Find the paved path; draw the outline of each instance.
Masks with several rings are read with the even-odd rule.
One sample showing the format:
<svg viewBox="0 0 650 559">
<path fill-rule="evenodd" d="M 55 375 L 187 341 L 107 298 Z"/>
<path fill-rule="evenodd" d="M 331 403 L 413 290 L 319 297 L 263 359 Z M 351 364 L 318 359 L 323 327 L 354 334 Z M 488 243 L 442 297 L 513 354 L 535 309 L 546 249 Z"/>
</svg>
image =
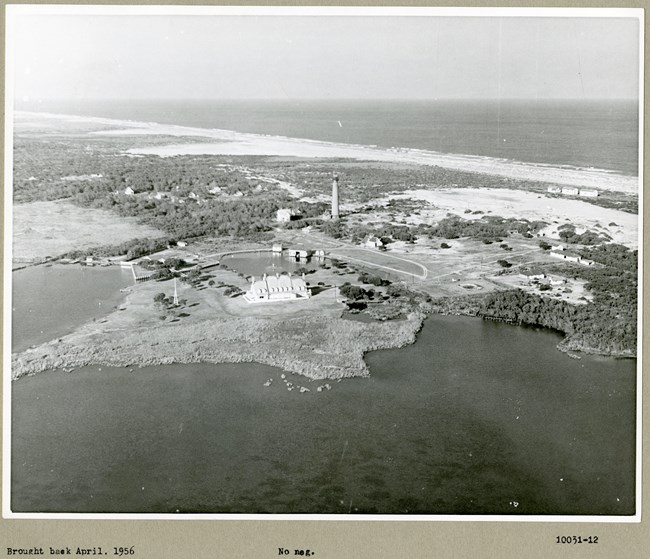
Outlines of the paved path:
<svg viewBox="0 0 650 559">
<path fill-rule="evenodd" d="M 428 273 L 428 269 L 423 265 L 405 258 L 399 257 L 389 254 L 381 253 L 382 257 L 390 258 L 405 262 L 421 270 L 421 274 L 418 274 L 401 269 L 395 268 L 377 263 L 371 260 L 366 260 L 350 256 L 347 254 L 337 253 L 335 248 L 334 250 L 330 252 L 330 256 L 361 263 L 377 268 L 397 273 L 406 275 L 410 277 L 415 277 L 421 280 L 427 279 Z M 339 250 L 344 250 L 348 251 L 353 250 L 369 254 L 371 258 L 376 253 L 370 250 L 356 247 L 339 247 Z"/>
<path fill-rule="evenodd" d="M 270 252 L 273 250 L 271 248 L 265 249 L 261 249 L 254 249 L 236 250 L 226 251 L 205 256 L 206 261 L 201 263 L 197 264 L 201 269 L 205 269 L 219 265 L 221 259 L 225 256 L 236 254 L 243 254 L 263 252 Z"/>
</svg>

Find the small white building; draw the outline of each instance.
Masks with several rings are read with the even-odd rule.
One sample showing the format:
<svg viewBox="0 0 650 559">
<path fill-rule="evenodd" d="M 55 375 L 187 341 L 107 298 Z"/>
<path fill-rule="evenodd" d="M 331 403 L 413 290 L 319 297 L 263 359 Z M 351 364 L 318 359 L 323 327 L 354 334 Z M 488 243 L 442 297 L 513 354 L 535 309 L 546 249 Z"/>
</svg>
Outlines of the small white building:
<svg viewBox="0 0 650 559">
<path fill-rule="evenodd" d="M 384 244 L 381 240 L 381 239 L 377 237 L 372 236 L 367 238 L 365 242 L 365 246 L 371 248 L 380 248 L 384 246 Z"/>
<path fill-rule="evenodd" d="M 576 263 L 579 262 L 580 258 L 579 256 L 567 252 L 563 250 L 561 251 L 552 250 L 550 253 L 550 256 L 558 259 Z"/>
<path fill-rule="evenodd" d="M 276 254 L 282 253 L 283 249 L 283 248 L 282 244 L 275 244 L 273 245 L 272 246 L 272 251 L 275 255 Z"/>
<path fill-rule="evenodd" d="M 187 246 L 187 242 L 183 241 L 179 241 L 176 243 L 178 247 L 185 247 Z"/>
<path fill-rule="evenodd" d="M 573 196 L 577 196 L 579 193 L 579 189 L 571 187 L 563 187 L 562 190 L 562 194 L 564 195 Z"/>
<path fill-rule="evenodd" d="M 594 198 L 599 196 L 599 194 L 598 190 L 588 189 L 582 189 L 578 192 L 581 197 L 590 197 Z"/>
<path fill-rule="evenodd" d="M 128 187 L 124 190 L 124 194 L 127 195 L 133 195 L 135 194 L 134 190 L 130 187 Z"/>
<path fill-rule="evenodd" d="M 310 255 L 310 251 L 302 249 L 288 249 L 286 252 L 288 257 L 292 257 L 298 259 L 305 259 L 309 257 Z"/>
<path fill-rule="evenodd" d="M 555 286 L 562 285 L 567 283 L 567 279 L 563 277 L 559 276 L 548 276 L 548 283 Z"/>
<path fill-rule="evenodd" d="M 292 209 L 288 209 L 284 208 L 285 209 L 281 209 L 277 210 L 276 218 L 278 222 L 289 222 L 295 214 L 295 213 Z"/>
<path fill-rule="evenodd" d="M 560 194 L 562 191 L 563 190 L 559 187 L 557 186 L 550 186 L 547 188 L 547 192 L 555 194 Z"/>
<path fill-rule="evenodd" d="M 595 264 L 595 262 L 591 260 L 583 258 L 579 255 L 565 250 L 561 251 L 552 250 L 550 253 L 550 256 L 564 261 L 576 263 L 587 266 L 591 266 Z"/>
<path fill-rule="evenodd" d="M 520 272 L 521 277 L 527 280 L 538 280 L 546 278 L 546 274 L 541 270 L 537 268 L 531 268 Z"/>
</svg>

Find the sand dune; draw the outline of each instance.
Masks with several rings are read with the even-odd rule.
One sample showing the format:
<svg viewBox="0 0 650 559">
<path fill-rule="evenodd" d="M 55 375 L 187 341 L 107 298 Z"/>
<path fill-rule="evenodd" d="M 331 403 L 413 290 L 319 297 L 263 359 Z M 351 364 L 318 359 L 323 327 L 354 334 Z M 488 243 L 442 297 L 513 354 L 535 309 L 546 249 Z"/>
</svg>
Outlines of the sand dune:
<svg viewBox="0 0 650 559">
<path fill-rule="evenodd" d="M 558 238 L 558 227 L 567 223 L 573 224 L 577 230 L 591 230 L 610 235 L 613 241 L 634 249 L 639 246 L 639 220 L 637 215 L 614 209 L 602 208 L 580 200 L 548 197 L 526 191 L 484 188 L 474 189 L 450 189 L 441 190 L 412 190 L 389 198 L 407 198 L 423 200 L 433 205 L 439 219 L 451 212 L 465 218 L 467 209 L 479 210 L 506 218 L 510 218 L 546 221 L 550 225 L 542 231 L 549 238 Z"/>
</svg>

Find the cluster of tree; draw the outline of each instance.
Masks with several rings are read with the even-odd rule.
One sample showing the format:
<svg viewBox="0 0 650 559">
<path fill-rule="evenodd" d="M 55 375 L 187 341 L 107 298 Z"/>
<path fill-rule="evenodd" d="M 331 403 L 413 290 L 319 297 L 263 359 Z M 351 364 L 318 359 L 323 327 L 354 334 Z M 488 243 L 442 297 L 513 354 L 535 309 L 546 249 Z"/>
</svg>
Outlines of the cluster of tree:
<svg viewBox="0 0 650 559">
<path fill-rule="evenodd" d="M 397 225 L 384 222 L 368 231 L 368 233 L 387 241 L 384 244 L 393 240 L 409 242 L 413 242 L 418 239 L 415 233 L 415 229 L 405 225 Z"/>
<path fill-rule="evenodd" d="M 331 210 L 331 204 L 326 202 L 313 202 L 313 203 L 301 201 L 297 206 L 296 212 L 304 219 L 310 218 L 317 218 L 329 213 Z"/>
<path fill-rule="evenodd" d="M 381 239 L 384 245 L 397 241 L 414 242 L 417 238 L 415 227 L 393 224 L 386 222 L 375 224 L 356 224 L 352 226 L 348 226 L 343 219 L 338 221 L 329 221 L 323 222 L 320 226 L 320 230 L 326 234 L 335 238 L 348 238 L 352 242 L 356 244 L 371 236 L 376 237 Z"/>
<path fill-rule="evenodd" d="M 414 304 L 419 302 L 422 300 L 429 302 L 431 301 L 431 297 L 429 295 L 414 291 L 403 285 L 393 283 L 386 288 L 386 294 L 393 298 L 402 298 Z"/>
<path fill-rule="evenodd" d="M 584 245 L 597 245 L 611 240 L 612 238 L 606 234 L 600 234 L 588 230 L 583 233 L 578 234 L 572 229 L 565 229 L 564 231 L 560 231 L 558 235 L 565 243 Z"/>
<path fill-rule="evenodd" d="M 228 286 L 224 291 L 224 295 L 229 296 L 235 296 L 239 295 L 244 292 L 238 287 L 234 286 Z"/>
<path fill-rule="evenodd" d="M 365 284 L 369 284 L 377 286 L 386 286 L 391 284 L 390 280 L 382 279 L 381 277 L 365 272 L 361 272 L 357 280 Z"/>
<path fill-rule="evenodd" d="M 596 261 L 601 266 L 564 266 L 558 265 L 551 268 L 552 271 L 570 277 L 587 281 L 586 287 L 592 293 L 594 304 L 614 309 L 617 315 L 636 322 L 638 291 L 638 251 L 629 249 L 623 245 L 615 244 L 604 244 L 594 247 L 585 247 L 580 250 L 581 256 Z"/>
<path fill-rule="evenodd" d="M 159 260 L 154 260 L 144 259 L 140 260 L 139 264 L 144 267 L 150 270 L 155 270 L 154 279 L 170 279 L 173 275 L 172 270 L 179 270 L 185 266 L 186 262 L 180 258 L 168 258 L 163 261 Z"/>
<path fill-rule="evenodd" d="M 106 144 L 100 144 L 101 149 L 86 149 L 81 143 L 65 141 L 57 142 L 22 138 L 17 144 L 15 167 L 15 201 L 68 199 L 80 206 L 107 209 L 124 216 L 134 216 L 176 238 L 190 238 L 208 235 L 222 235 L 258 239 L 265 236 L 275 225 L 275 212 L 290 200 L 285 192 L 276 189 L 272 192 L 258 189 L 259 182 L 245 168 L 214 166 L 214 158 L 209 156 L 185 156 L 170 158 L 147 157 L 137 158 L 116 157 Z M 128 259 L 136 258 L 164 248 L 167 241 L 138 239 L 129 244 L 95 249 L 90 253 L 100 256 L 113 256 L 128 252 Z M 211 196 L 208 191 L 219 187 L 221 193 L 243 192 L 248 196 L 236 197 Z M 183 203 L 177 201 L 191 192 L 202 198 L 200 205 L 190 198 Z M 171 193 L 159 200 L 148 194 L 154 191 Z M 137 195 L 125 195 L 124 190 L 129 185 Z M 171 201 L 171 195 L 177 197 L 176 201 Z"/>
<path fill-rule="evenodd" d="M 173 304 L 173 298 L 171 297 L 167 297 L 165 293 L 164 292 L 160 292 L 153 297 L 153 301 L 160 304 L 165 306 Z"/>
<path fill-rule="evenodd" d="M 128 186 L 136 193 L 166 192 L 181 197 L 187 196 L 192 192 L 201 197 L 211 197 L 216 189 L 219 194 L 251 194 L 257 191 L 262 183 L 243 168 L 232 166 L 214 166 L 214 156 L 181 156 L 172 158 L 144 157 L 133 158 L 115 157 L 115 148 L 104 138 L 83 137 L 85 143 L 18 137 L 15 145 L 14 186 L 15 200 L 20 202 L 71 198 L 83 205 L 89 205 L 103 195 L 114 191 L 123 192 Z M 87 149 L 89 143 L 93 149 Z"/>
<path fill-rule="evenodd" d="M 311 270 L 303 266 L 296 269 L 295 273 L 299 275 L 306 274 L 304 275 L 312 274 L 316 272 L 316 270 L 311 269 Z"/>
<path fill-rule="evenodd" d="M 371 299 L 373 298 L 375 294 L 374 290 L 366 290 L 359 286 L 351 285 L 348 281 L 339 288 L 339 292 L 345 297 L 351 300 L 358 301 L 358 300 Z"/>
<path fill-rule="evenodd" d="M 562 300 L 544 297 L 519 290 L 492 292 L 483 298 L 476 314 L 479 316 L 495 318 L 517 323 L 547 327 L 563 332 L 570 338 L 579 339 L 582 346 L 606 353 L 633 353 L 636 349 L 637 329 L 636 316 L 632 317 L 617 306 L 599 303 L 595 300 L 593 304 L 579 305 L 572 305 Z"/>
<path fill-rule="evenodd" d="M 547 183 L 509 179 L 497 176 L 484 175 L 433 166 L 418 166 L 399 168 L 389 168 L 370 162 L 361 162 L 351 166 L 347 160 L 331 159 L 317 162 L 300 163 L 281 161 L 265 160 L 263 165 L 257 169 L 253 166 L 250 168 L 282 180 L 286 180 L 298 185 L 310 194 L 327 194 L 331 193 L 332 177 L 335 173 L 340 175 L 340 191 L 346 200 L 363 203 L 371 201 L 388 194 L 423 188 L 430 189 L 455 187 L 460 188 L 467 188 L 479 186 L 493 188 L 516 188 L 543 193 L 547 190 Z M 344 164 L 344 173 L 340 173 Z M 402 203 L 396 201 L 396 207 Z"/>
<path fill-rule="evenodd" d="M 329 220 L 323 222 L 319 227 L 320 231 L 329 236 L 333 238 L 338 239 L 343 237 L 347 237 L 349 233 L 344 223 L 340 220 Z"/>
<path fill-rule="evenodd" d="M 262 195 L 251 198 L 219 199 L 209 201 L 199 206 L 187 204 L 177 205 L 165 200 L 149 200 L 135 196 L 127 197 L 112 209 L 123 216 L 135 216 L 145 223 L 165 231 L 173 237 L 185 239 L 209 235 L 226 235 L 245 238 L 257 233 L 269 231 L 273 228 L 276 212 L 282 203 L 273 196 Z"/>
<path fill-rule="evenodd" d="M 503 238 L 508 236 L 512 232 L 517 232 L 530 238 L 532 234 L 546 225 L 544 222 L 512 219 L 507 219 L 497 216 L 484 216 L 480 219 L 469 220 L 453 215 L 443 219 L 435 225 L 420 225 L 419 230 L 430 238 L 437 237 L 452 239 L 467 237 L 499 242 Z"/>
<path fill-rule="evenodd" d="M 606 352 L 621 353 L 636 351 L 637 332 L 638 276 L 638 251 L 616 244 L 603 244 L 595 247 L 585 247 L 580 252 L 583 257 L 593 260 L 602 265 L 593 267 L 557 265 L 548 269 L 552 272 L 587 281 L 586 288 L 592 293 L 593 301 L 584 305 L 572 305 L 564 301 L 536 296 L 519 291 L 492 293 L 483 299 L 477 314 L 528 324 L 534 324 L 557 329 L 580 340 L 580 344 Z"/>
<path fill-rule="evenodd" d="M 568 347 L 588 348 L 605 353 L 634 355 L 636 350 L 637 328 L 638 252 L 616 244 L 605 244 L 594 247 L 585 247 L 580 251 L 582 256 L 598 262 L 601 266 L 556 265 L 547 267 L 549 272 L 587 281 L 587 288 L 593 296 L 593 301 L 583 305 L 573 305 L 565 301 L 516 290 L 495 292 L 483 295 L 436 299 L 432 304 L 434 312 L 464 314 L 487 317 L 518 323 L 541 326 L 558 330 L 567 335 Z"/>
<path fill-rule="evenodd" d="M 623 245 L 613 243 L 608 244 L 603 244 L 593 247 L 586 247 L 581 249 L 580 253 L 583 257 L 610 267 L 636 274 L 638 270 L 638 251 L 629 249 Z"/>
<path fill-rule="evenodd" d="M 604 233 L 599 234 L 593 231 L 587 230 L 581 234 L 577 234 L 573 225 L 564 225 L 557 229 L 560 229 L 558 235 L 564 242 L 572 244 L 591 245 L 598 245 L 611 240 L 610 236 Z"/>
<path fill-rule="evenodd" d="M 116 256 L 127 255 L 127 260 L 138 258 L 165 249 L 168 245 L 168 240 L 163 237 L 159 238 L 138 238 L 113 245 L 107 245 L 86 249 L 70 251 L 64 255 L 65 257 L 75 259 L 91 256 L 99 258 L 104 257 L 112 257 Z"/>
</svg>

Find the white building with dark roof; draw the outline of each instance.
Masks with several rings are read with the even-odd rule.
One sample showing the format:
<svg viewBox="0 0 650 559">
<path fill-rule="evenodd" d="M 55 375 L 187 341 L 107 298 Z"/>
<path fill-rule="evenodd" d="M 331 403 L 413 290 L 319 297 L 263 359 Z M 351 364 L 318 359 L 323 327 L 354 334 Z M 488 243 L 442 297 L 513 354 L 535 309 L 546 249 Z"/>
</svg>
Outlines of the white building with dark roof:
<svg viewBox="0 0 650 559">
<path fill-rule="evenodd" d="M 291 221 L 295 214 L 294 210 L 290 209 L 283 208 L 278 210 L 277 209 L 276 218 L 278 222 L 287 222 Z"/>
<path fill-rule="evenodd" d="M 290 275 L 282 275 L 268 276 L 265 274 L 261 279 L 256 281 L 253 276 L 250 288 L 244 295 L 244 299 L 249 303 L 272 302 L 286 301 L 310 298 L 311 293 L 307 286 L 303 276 L 302 278 L 293 277 Z"/>
</svg>

